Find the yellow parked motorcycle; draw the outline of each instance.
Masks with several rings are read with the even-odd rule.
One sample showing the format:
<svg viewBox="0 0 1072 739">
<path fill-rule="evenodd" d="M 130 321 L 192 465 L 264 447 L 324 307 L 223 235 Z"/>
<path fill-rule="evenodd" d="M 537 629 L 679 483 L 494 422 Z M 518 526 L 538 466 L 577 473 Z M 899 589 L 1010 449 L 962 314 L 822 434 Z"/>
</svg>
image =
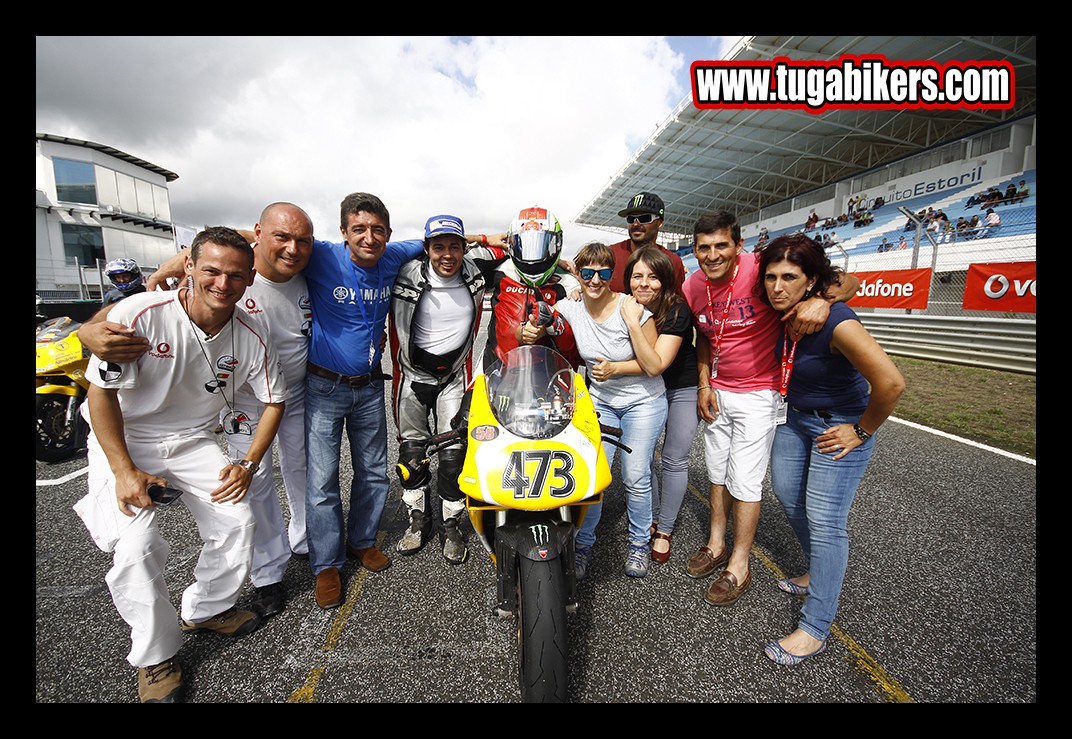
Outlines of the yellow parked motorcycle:
<svg viewBox="0 0 1072 739">
<path fill-rule="evenodd" d="M 598 502 L 612 478 L 602 442 L 618 443 L 603 434 L 620 434 L 620 430 L 601 425 L 582 376 L 558 352 L 544 346 L 522 346 L 509 351 L 503 362 L 489 373 L 476 376 L 455 430 L 431 439 L 428 455 L 462 440 L 467 448 L 458 484 L 465 495 L 471 524 L 496 565 L 498 617 L 516 619 L 520 689 L 524 702 L 567 702 L 568 644 L 567 613 L 577 608 L 574 562 L 574 538 L 587 506 Z M 404 480 L 419 472 L 400 464 L 399 475 Z"/>
<path fill-rule="evenodd" d="M 85 446 L 87 427 L 80 413 L 80 407 L 86 397 L 89 384 L 85 376 L 89 355 L 78 339 L 77 331 L 81 324 L 68 317 L 56 317 L 38 325 L 36 331 L 36 399 L 37 421 L 36 460 L 52 463 L 63 461 L 72 457 Z"/>
</svg>

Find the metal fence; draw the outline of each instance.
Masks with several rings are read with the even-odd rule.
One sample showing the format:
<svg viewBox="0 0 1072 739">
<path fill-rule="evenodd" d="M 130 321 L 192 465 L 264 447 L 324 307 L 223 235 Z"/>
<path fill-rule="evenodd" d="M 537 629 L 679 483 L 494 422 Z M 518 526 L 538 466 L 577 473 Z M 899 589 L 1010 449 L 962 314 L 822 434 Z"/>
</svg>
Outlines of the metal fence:
<svg viewBox="0 0 1072 739">
<path fill-rule="evenodd" d="M 1036 321 L 995 317 L 951 317 L 920 315 L 895 315 L 859 312 L 861 321 L 888 354 L 1029 374 L 1036 374 Z"/>
</svg>

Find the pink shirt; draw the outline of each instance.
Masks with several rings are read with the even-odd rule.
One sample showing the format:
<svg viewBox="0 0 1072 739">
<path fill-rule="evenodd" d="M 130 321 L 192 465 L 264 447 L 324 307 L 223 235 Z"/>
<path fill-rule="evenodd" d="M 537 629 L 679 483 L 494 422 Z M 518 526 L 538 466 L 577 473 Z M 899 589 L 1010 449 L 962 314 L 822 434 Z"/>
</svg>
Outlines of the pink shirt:
<svg viewBox="0 0 1072 739">
<path fill-rule="evenodd" d="M 775 342 L 782 329 L 780 314 L 753 294 L 758 275 L 758 257 L 753 253 L 741 253 L 738 258 L 739 270 L 732 282 L 732 302 L 726 315 L 726 303 L 731 287 L 731 281 L 716 285 L 710 282 L 701 269 L 690 275 L 684 285 L 684 292 L 697 329 L 710 343 L 712 359 L 715 355 L 716 339 L 725 313 L 726 325 L 722 332 L 716 377 L 710 382 L 713 388 L 739 392 L 779 388 L 779 365 L 774 353 Z"/>
</svg>

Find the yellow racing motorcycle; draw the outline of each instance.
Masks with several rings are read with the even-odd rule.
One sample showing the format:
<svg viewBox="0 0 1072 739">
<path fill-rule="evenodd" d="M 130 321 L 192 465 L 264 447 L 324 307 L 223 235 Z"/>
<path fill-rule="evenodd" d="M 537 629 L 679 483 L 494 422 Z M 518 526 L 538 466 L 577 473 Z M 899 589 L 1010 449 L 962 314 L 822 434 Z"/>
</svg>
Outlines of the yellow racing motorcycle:
<svg viewBox="0 0 1072 739">
<path fill-rule="evenodd" d="M 568 698 L 567 672 L 568 646 L 567 613 L 577 609 L 573 540 L 587 506 L 598 502 L 612 479 L 602 442 L 620 444 L 604 434 L 620 435 L 620 430 L 601 425 L 582 376 L 557 352 L 544 346 L 521 346 L 510 351 L 502 362 L 487 374 L 477 375 L 453 431 L 431 438 L 423 467 L 438 450 L 462 441 L 467 449 L 458 483 L 465 496 L 471 524 L 496 567 L 498 601 L 494 610 L 500 618 L 516 618 L 519 678 L 523 702 L 566 702 Z M 398 472 L 403 481 L 423 472 L 400 464 Z"/>
<path fill-rule="evenodd" d="M 53 463 L 69 459 L 85 446 L 87 427 L 81 415 L 80 408 L 87 395 L 89 383 L 85 376 L 89 355 L 78 338 L 77 332 L 81 324 L 68 317 L 56 317 L 38 325 L 36 331 L 36 409 L 37 415 L 36 460 Z"/>
</svg>

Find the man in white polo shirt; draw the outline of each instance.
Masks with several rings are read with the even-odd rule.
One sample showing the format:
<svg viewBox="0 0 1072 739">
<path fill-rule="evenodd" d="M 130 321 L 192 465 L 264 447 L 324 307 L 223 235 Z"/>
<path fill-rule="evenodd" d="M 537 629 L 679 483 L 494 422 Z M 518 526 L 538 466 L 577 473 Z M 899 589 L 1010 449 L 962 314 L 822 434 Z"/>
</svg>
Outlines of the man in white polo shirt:
<svg viewBox="0 0 1072 739">
<path fill-rule="evenodd" d="M 111 362 L 92 356 L 86 373 L 91 385 L 83 412 L 90 425 L 88 494 L 75 505 L 99 549 L 113 553 L 113 566 L 105 578 L 116 606 L 131 630 L 132 647 L 127 659 L 139 672 L 139 696 L 142 702 L 179 702 L 183 675 L 176 659 L 183 633 L 208 630 L 231 636 L 247 635 L 259 625 L 259 615 L 233 608 L 250 568 L 255 521 L 246 496 L 261 459 L 269 449 L 283 413 L 286 388 L 262 321 L 234 309 L 253 279 L 253 252 L 244 238 L 231 228 L 213 227 L 199 233 L 184 261 L 188 285 L 175 292 L 145 292 L 114 305 L 110 318 L 128 326 L 147 340 L 149 350 L 131 363 Z M 181 627 L 163 575 L 170 548 L 160 532 L 150 486 L 174 486 L 199 527 L 204 544 L 194 571 L 195 582 L 182 593 Z M 265 408 L 246 455 L 229 461 L 216 441 L 214 430 L 223 409 L 234 407 L 236 389 L 248 383 Z"/>
</svg>

